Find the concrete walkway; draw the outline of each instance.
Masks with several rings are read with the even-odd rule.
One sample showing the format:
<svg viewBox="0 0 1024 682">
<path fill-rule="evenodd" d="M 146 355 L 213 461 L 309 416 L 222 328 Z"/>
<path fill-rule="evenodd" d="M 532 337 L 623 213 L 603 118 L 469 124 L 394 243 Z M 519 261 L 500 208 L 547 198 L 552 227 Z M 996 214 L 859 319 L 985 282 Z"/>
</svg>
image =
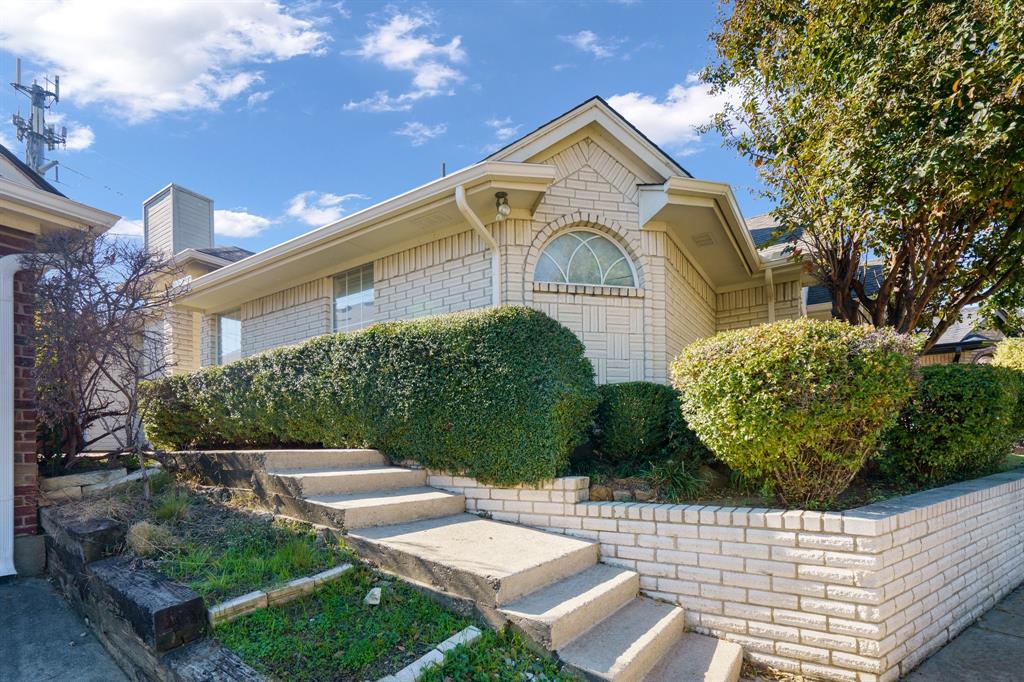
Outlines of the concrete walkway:
<svg viewBox="0 0 1024 682">
<path fill-rule="evenodd" d="M 1013 592 L 952 641 L 928 659 L 905 679 L 910 682 L 1019 682 L 1024 679 L 1024 585 Z"/>
<path fill-rule="evenodd" d="M 3 634 L 0 638 L 0 682 L 127 682 L 127 678 L 78 616 L 46 580 L 35 578 L 22 578 L 0 583 L 0 620 L 3 624 Z"/>
</svg>

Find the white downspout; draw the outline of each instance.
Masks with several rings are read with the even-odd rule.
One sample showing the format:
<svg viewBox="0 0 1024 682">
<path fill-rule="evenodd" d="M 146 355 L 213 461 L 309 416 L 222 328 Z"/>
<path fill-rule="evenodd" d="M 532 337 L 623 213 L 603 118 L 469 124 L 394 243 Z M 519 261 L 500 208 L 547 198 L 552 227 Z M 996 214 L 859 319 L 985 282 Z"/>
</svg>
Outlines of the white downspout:
<svg viewBox="0 0 1024 682">
<path fill-rule="evenodd" d="M 776 321 L 774 280 L 772 268 L 766 268 L 765 273 L 765 281 L 767 304 L 767 310 L 768 322 L 772 323 Z"/>
<path fill-rule="evenodd" d="M 13 559 L 14 527 L 14 294 L 14 274 L 22 268 L 21 256 L 17 255 L 0 256 L 0 578 L 17 574 Z"/>
<path fill-rule="evenodd" d="M 455 199 L 458 209 L 470 224 L 480 235 L 491 251 L 492 257 L 491 261 L 492 279 L 492 305 L 497 306 L 501 304 L 500 272 L 501 274 L 501 259 L 497 241 L 468 204 L 464 186 L 458 185 L 455 189 Z"/>
</svg>

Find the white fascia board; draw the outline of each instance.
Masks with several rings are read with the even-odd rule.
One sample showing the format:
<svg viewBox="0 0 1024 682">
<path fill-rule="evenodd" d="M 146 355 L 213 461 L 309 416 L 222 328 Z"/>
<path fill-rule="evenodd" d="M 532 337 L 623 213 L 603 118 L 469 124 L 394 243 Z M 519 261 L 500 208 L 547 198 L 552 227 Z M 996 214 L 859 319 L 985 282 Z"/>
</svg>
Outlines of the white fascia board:
<svg viewBox="0 0 1024 682">
<path fill-rule="evenodd" d="M 34 209 L 51 213 L 93 227 L 100 228 L 100 232 L 106 231 L 120 219 L 118 215 L 104 211 L 34 187 L 29 187 L 0 178 L 0 199 L 5 199 Z"/>
<path fill-rule="evenodd" d="M 477 184 L 498 178 L 515 182 L 528 181 L 540 181 L 548 185 L 555 180 L 556 169 L 551 165 L 510 162 L 485 161 L 463 169 L 296 237 L 193 280 L 190 293 L 196 293 L 222 285 L 237 276 L 257 269 L 266 264 L 283 257 L 293 258 L 304 251 L 316 248 L 350 231 L 372 229 L 372 225 L 428 203 L 449 197 L 454 201 L 455 186 L 463 185 L 470 189 Z"/>
</svg>

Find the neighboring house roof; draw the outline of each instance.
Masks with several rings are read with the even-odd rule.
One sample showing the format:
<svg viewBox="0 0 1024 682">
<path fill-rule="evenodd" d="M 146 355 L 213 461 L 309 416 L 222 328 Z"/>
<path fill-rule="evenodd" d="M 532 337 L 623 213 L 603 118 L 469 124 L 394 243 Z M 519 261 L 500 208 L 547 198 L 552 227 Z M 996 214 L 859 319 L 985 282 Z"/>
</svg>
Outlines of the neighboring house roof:
<svg viewBox="0 0 1024 682">
<path fill-rule="evenodd" d="M 545 131 L 559 125 L 566 118 L 586 108 L 593 103 L 598 104 L 612 114 L 622 123 L 637 135 L 658 155 L 677 171 L 686 177 L 693 178 L 694 176 L 690 173 L 670 155 L 650 139 L 605 100 L 599 96 L 595 95 L 576 106 L 544 123 L 525 135 L 513 141 L 489 155 L 483 160 L 496 159 L 503 159 L 508 151 L 515 147 L 521 146 L 532 138 L 540 136 Z"/>
<path fill-rule="evenodd" d="M 865 293 L 869 296 L 874 295 L 880 289 L 881 283 L 884 277 L 884 269 L 882 263 L 874 263 L 863 266 L 864 273 L 862 277 Z M 808 288 L 807 306 L 822 304 L 831 304 L 832 299 L 831 295 L 825 286 L 821 285 L 815 285 Z"/>
<path fill-rule="evenodd" d="M 18 213 L 24 220 L 23 227 L 29 231 L 39 232 L 45 229 L 88 229 L 102 232 L 117 222 L 120 216 L 69 199 L 5 147 L 0 144 L 0 204 L 0 212 Z"/>
<path fill-rule="evenodd" d="M 66 197 L 42 176 L 18 158 L 11 150 L 0 144 L 0 155 L 5 159 L 29 182 L 37 188 L 61 197 Z"/>
<path fill-rule="evenodd" d="M 977 308 L 962 311 L 960 319 L 943 333 L 929 352 L 934 353 L 939 353 L 983 347 L 993 345 L 1006 336 L 1002 332 L 995 330 L 981 329 L 981 317 Z"/>
<path fill-rule="evenodd" d="M 219 247 L 201 248 L 196 250 L 202 253 L 227 261 L 236 262 L 254 254 L 255 252 L 236 246 L 221 246 Z"/>
<path fill-rule="evenodd" d="M 776 240 L 776 234 L 779 227 L 778 223 L 770 213 L 760 214 L 746 220 L 747 227 L 754 243 L 760 254 L 767 260 L 773 260 L 784 256 L 791 255 L 798 239 L 802 234 L 802 230 L 798 230 L 792 235 L 784 235 L 792 238 L 785 240 Z"/>
</svg>

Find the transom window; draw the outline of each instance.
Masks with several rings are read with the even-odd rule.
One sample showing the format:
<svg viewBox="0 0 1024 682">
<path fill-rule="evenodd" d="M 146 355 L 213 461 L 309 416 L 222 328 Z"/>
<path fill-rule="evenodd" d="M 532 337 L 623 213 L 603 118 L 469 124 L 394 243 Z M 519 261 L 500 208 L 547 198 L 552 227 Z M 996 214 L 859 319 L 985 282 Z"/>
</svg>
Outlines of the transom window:
<svg viewBox="0 0 1024 682">
<path fill-rule="evenodd" d="M 633 287 L 637 285 L 633 265 L 626 254 L 611 240 L 595 232 L 579 230 L 563 234 L 554 239 L 542 252 L 535 273 L 535 281 L 557 283 Z"/>
<path fill-rule="evenodd" d="M 371 263 L 340 273 L 333 278 L 334 308 L 334 331 L 338 332 L 355 330 L 366 326 L 373 322 L 374 310 L 373 265 Z"/>
</svg>

